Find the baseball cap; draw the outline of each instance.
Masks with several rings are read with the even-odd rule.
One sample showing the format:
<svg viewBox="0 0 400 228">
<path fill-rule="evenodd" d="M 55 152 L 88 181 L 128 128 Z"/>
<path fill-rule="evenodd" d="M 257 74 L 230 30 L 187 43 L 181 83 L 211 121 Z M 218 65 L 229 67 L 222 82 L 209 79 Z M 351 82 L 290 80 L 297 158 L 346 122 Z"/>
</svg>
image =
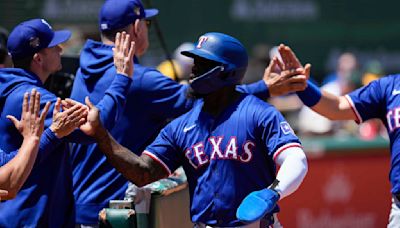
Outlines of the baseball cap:
<svg viewBox="0 0 400 228">
<path fill-rule="evenodd" d="M 248 56 L 246 50 L 240 41 L 233 37 L 229 35 L 221 33 L 215 32 L 209 32 L 199 37 L 199 39 L 195 47 L 191 50 L 186 50 L 181 52 L 182 55 L 187 56 L 191 58 L 199 57 L 220 63 L 225 64 L 225 70 L 229 71 L 240 68 L 247 67 L 248 63 Z"/>
<path fill-rule="evenodd" d="M 102 7 L 100 11 L 99 17 L 100 29 L 103 31 L 117 29 L 122 28 L 132 23 L 137 19 L 150 18 L 158 14 L 158 9 L 145 9 L 141 1 L 139 0 L 106 0 Z"/>
<path fill-rule="evenodd" d="M 47 21 L 43 19 L 32 19 L 21 23 L 15 27 L 8 37 L 7 48 L 13 59 L 17 59 L 26 57 L 32 55 L 45 48 L 53 47 L 68 40 L 71 36 L 71 32 L 67 30 L 54 31 Z"/>
</svg>

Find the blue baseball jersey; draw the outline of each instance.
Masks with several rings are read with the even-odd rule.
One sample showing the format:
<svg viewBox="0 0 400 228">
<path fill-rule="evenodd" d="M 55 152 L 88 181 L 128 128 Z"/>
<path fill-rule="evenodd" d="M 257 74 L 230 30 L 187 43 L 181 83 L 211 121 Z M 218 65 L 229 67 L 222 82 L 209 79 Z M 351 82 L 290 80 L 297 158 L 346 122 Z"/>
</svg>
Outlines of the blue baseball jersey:
<svg viewBox="0 0 400 228">
<path fill-rule="evenodd" d="M 170 173 L 182 165 L 187 175 L 189 185 L 191 206 L 191 218 L 193 222 L 201 222 L 209 225 L 226 226 L 244 225 L 235 217 L 236 210 L 244 198 L 251 192 L 268 187 L 276 179 L 276 168 L 274 160 L 279 153 L 289 147 L 301 147 L 300 142 L 293 132 L 290 126 L 275 108 L 252 95 L 243 94 L 238 100 L 226 108 L 219 116 L 215 117 L 202 110 L 203 102 L 199 100 L 191 111 L 174 120 L 163 129 L 155 140 L 143 153 L 158 161 Z M 278 212 L 280 208 L 276 207 L 273 212 Z"/>
<path fill-rule="evenodd" d="M 390 75 L 372 82 L 366 86 L 358 89 L 347 95 L 346 97 L 351 105 L 355 114 L 356 114 L 358 123 L 374 118 L 380 119 L 386 127 L 390 139 L 391 161 L 390 180 L 392 187 L 392 193 L 396 194 L 400 193 L 400 120 L 400 74 L 395 75 Z"/>
</svg>

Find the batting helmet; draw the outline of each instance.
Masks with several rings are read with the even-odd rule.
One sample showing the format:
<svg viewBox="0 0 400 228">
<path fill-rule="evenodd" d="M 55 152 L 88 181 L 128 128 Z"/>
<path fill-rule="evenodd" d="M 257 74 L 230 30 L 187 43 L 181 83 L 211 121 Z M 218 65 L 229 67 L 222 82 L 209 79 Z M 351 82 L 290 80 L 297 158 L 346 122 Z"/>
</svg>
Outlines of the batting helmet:
<svg viewBox="0 0 400 228">
<path fill-rule="evenodd" d="M 197 77 L 191 81 L 191 87 L 197 92 L 201 94 L 207 94 L 225 86 L 239 84 L 243 78 L 248 64 L 248 55 L 243 45 L 236 39 L 228 35 L 221 33 L 211 32 L 200 36 L 197 44 L 193 50 L 183 51 L 181 53 L 186 56 L 193 58 L 199 57 L 222 64 Z"/>
</svg>

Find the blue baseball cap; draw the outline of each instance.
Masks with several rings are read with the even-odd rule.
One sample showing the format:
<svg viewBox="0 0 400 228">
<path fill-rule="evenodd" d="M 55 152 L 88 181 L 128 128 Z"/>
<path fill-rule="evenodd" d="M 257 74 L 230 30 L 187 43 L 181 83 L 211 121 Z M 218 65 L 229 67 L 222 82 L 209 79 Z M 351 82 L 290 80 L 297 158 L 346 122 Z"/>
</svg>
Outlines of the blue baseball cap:
<svg viewBox="0 0 400 228">
<path fill-rule="evenodd" d="M 43 19 L 32 19 L 21 23 L 15 27 L 8 37 L 7 48 L 13 59 L 18 59 L 22 58 L 27 57 L 36 53 L 45 48 L 53 47 L 68 40 L 71 36 L 71 32 L 67 30 L 54 31 L 47 21 Z"/>
<path fill-rule="evenodd" d="M 229 35 L 221 33 L 215 32 L 209 32 L 199 37 L 199 39 L 195 47 L 191 50 L 186 50 L 181 52 L 181 54 L 192 58 L 199 57 L 221 63 L 225 65 L 225 70 L 229 71 L 242 68 L 246 68 L 248 64 L 248 56 L 247 52 L 245 48 L 241 42 L 235 38 Z"/>
<path fill-rule="evenodd" d="M 158 14 L 158 9 L 145 9 L 141 1 L 139 0 L 106 0 L 102 7 L 100 11 L 99 17 L 100 29 L 102 31 L 112 30 L 122 28 L 132 23 L 137 19 L 150 18 Z"/>
</svg>

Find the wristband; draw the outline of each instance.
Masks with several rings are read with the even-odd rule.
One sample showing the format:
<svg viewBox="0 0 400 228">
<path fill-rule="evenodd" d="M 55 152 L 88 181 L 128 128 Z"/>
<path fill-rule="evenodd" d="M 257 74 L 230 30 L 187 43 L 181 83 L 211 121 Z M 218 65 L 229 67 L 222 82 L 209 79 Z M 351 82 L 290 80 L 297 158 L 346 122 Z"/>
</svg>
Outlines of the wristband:
<svg viewBox="0 0 400 228">
<path fill-rule="evenodd" d="M 309 107 L 311 107 L 317 104 L 320 100 L 322 96 L 321 92 L 318 86 L 311 82 L 312 81 L 307 81 L 307 87 L 304 91 L 300 91 L 296 92 L 298 96 L 304 104 L 305 105 Z"/>
</svg>

